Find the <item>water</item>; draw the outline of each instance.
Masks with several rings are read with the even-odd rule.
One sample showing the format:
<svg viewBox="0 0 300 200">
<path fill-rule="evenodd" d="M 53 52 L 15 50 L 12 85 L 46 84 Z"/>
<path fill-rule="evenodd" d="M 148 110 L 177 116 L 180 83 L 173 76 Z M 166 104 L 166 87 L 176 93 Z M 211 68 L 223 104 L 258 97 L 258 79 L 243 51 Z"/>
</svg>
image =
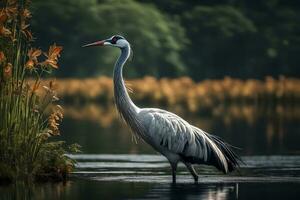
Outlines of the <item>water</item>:
<svg viewBox="0 0 300 200">
<path fill-rule="evenodd" d="M 54 183 L 27 185 L 19 184 L 0 187 L 0 199 L 179 199 L 275 199 L 299 199 L 300 191 L 300 137 L 299 133 L 300 127 L 300 115 L 299 108 L 274 107 L 270 108 L 242 107 L 231 107 L 221 108 L 219 112 L 215 111 L 210 114 L 205 113 L 197 115 L 181 114 L 184 118 L 207 131 L 222 137 L 228 142 L 243 149 L 238 152 L 245 162 L 238 171 L 225 175 L 208 166 L 197 166 L 197 170 L 200 175 L 198 184 L 194 184 L 192 178 L 183 165 L 179 165 L 176 185 L 172 184 L 169 165 L 165 158 L 156 153 L 146 144 L 139 141 L 135 144 L 127 127 L 120 122 L 113 108 L 104 108 L 93 105 L 82 107 L 66 107 L 66 117 L 62 126 L 62 138 L 69 143 L 76 142 L 82 145 L 83 154 L 77 155 L 69 155 L 78 161 L 75 171 L 67 183 Z"/>
<path fill-rule="evenodd" d="M 167 109 L 176 113 L 194 125 L 210 133 L 220 136 L 228 142 L 243 149 L 238 154 L 245 155 L 300 155 L 300 148 L 299 144 L 300 138 L 300 106 L 291 107 L 275 106 L 266 107 L 244 106 L 231 106 L 223 107 L 221 106 L 207 113 L 199 114 L 194 114 L 179 112 L 174 108 Z M 77 142 L 82 146 L 82 150 L 87 154 L 157 154 L 148 145 L 141 142 L 135 143 L 132 139 L 132 135 L 129 130 L 119 118 L 114 106 L 110 107 L 100 107 L 90 103 L 89 105 L 77 107 L 73 106 L 65 106 L 65 118 L 61 127 L 63 133 L 61 139 L 65 140 L 69 143 Z"/>
<path fill-rule="evenodd" d="M 176 185 L 172 184 L 167 161 L 160 155 L 106 154 L 84 154 L 80 155 L 70 155 L 78 160 L 77 167 L 77 171 L 72 175 L 71 180 L 65 183 L 38 184 L 31 186 L 21 184 L 12 186 L 0 187 L 0 195 L 1 199 L 88 199 L 192 199 L 281 199 L 298 199 L 299 195 L 300 177 L 300 156 L 244 156 L 245 165 L 237 172 L 227 175 L 221 174 L 211 167 L 205 166 L 201 166 L 197 169 L 200 175 L 198 184 L 194 184 L 192 178 L 186 171 L 182 165 L 179 165 L 178 182 Z"/>
</svg>

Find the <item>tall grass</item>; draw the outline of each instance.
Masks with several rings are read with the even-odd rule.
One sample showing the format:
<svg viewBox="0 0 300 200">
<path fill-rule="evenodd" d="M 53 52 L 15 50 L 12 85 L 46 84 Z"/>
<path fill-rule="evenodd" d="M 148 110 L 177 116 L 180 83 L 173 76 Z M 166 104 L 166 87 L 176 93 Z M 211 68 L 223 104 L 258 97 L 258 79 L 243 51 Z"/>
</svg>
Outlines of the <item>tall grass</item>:
<svg viewBox="0 0 300 200">
<path fill-rule="evenodd" d="M 278 104 L 287 105 L 294 105 L 298 103 L 300 99 L 300 79 L 292 78 L 281 76 L 278 80 L 271 77 L 266 77 L 265 80 L 256 80 L 252 79 L 244 80 L 227 77 L 219 80 L 207 80 L 197 83 L 187 77 L 172 79 L 165 78 L 161 79 L 157 79 L 153 77 L 145 77 L 141 79 L 136 79 L 127 81 L 127 85 L 134 91 L 131 96 L 137 103 L 149 106 L 158 105 L 172 107 L 178 107 L 186 109 L 190 112 L 200 112 L 204 110 L 212 110 L 217 106 L 221 104 L 259 104 L 274 105 Z M 113 104 L 113 88 L 112 79 L 107 77 L 102 76 L 97 78 L 77 79 L 59 79 L 55 81 L 61 86 L 58 91 L 59 95 L 66 101 L 74 103 L 79 102 L 97 102 Z M 44 80 L 46 83 L 50 80 Z"/>
<path fill-rule="evenodd" d="M 63 142 L 49 142 L 48 139 L 53 136 L 59 135 L 59 131 L 58 126 L 63 117 L 62 108 L 54 102 L 58 99 L 51 81 L 48 86 L 43 87 L 45 91 L 43 96 L 38 95 L 36 91 L 41 87 L 41 79 L 45 74 L 49 74 L 52 70 L 58 68 L 57 63 L 60 52 L 62 48 L 58 46 L 54 45 L 50 47 L 48 52 L 43 52 L 39 49 L 31 48 L 32 35 L 28 25 L 31 14 L 28 9 L 29 1 L 21 0 L 17 1 L 11 0 L 1 2 L 2 7 L 0 13 L 0 109 L 0 180 L 32 180 L 36 178 L 54 178 L 63 179 L 69 171 L 74 167 L 74 161 L 65 156 L 66 151 L 63 146 Z M 52 113 L 48 116 L 45 115 L 46 111 L 50 106 L 54 107 Z M 30 76 L 35 82 L 30 86 L 27 80 Z M 72 146 L 75 150 L 77 146 Z"/>
</svg>

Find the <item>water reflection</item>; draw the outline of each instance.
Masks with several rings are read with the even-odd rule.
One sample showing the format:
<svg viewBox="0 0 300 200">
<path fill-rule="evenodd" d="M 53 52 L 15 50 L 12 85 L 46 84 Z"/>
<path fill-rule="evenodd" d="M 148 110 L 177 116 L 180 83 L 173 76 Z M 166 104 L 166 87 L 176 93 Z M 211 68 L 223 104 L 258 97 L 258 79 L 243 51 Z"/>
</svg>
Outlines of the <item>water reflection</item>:
<svg viewBox="0 0 300 200">
<path fill-rule="evenodd" d="M 192 184 L 176 184 L 178 185 L 170 184 L 158 184 L 150 189 L 142 198 L 133 198 L 136 199 L 147 199 L 152 200 L 156 199 L 165 200 L 203 200 L 219 200 L 234 199 L 234 196 L 238 194 L 236 190 L 237 188 L 234 184 L 230 185 L 229 184 L 225 185 L 219 184 L 221 185 Z"/>
<path fill-rule="evenodd" d="M 70 155 L 78 161 L 76 173 L 72 174 L 70 181 L 63 183 L 30 184 L 18 183 L 0 187 L 0 199 L 7 200 L 39 199 L 51 200 L 70 199 L 74 200 L 79 199 L 115 199 L 122 200 L 128 199 L 133 200 L 146 199 L 150 200 L 154 199 L 171 200 L 216 200 L 230 200 L 243 199 L 247 200 L 260 199 L 271 199 L 275 200 L 284 199 L 297 199 L 299 195 L 300 177 L 300 156 L 251 156 L 243 157 L 246 164 L 242 166 L 239 172 L 225 175 L 221 174 L 207 166 L 201 166 L 197 169 L 200 174 L 199 183 L 195 184 L 192 178 L 186 171 L 183 165 L 179 165 L 178 172 L 178 184 L 171 184 L 171 176 L 167 161 L 164 157 L 156 155 L 148 155 L 104 154 L 78 154 L 76 155 Z"/>
<path fill-rule="evenodd" d="M 233 105 L 227 106 L 221 105 L 206 113 L 190 114 L 185 112 L 179 108 L 166 108 L 176 113 L 195 125 L 209 132 L 222 137 L 227 141 L 243 149 L 242 155 L 265 154 L 296 154 L 300 152 L 300 147 L 298 143 L 300 136 L 298 133 L 300 126 L 299 122 L 300 118 L 300 106 L 286 107 L 280 105 L 266 106 L 244 105 Z M 137 145 L 133 142 L 128 128 L 120 120 L 113 105 L 107 106 L 102 106 L 95 104 L 88 104 L 84 106 L 76 106 L 64 105 L 66 118 L 62 125 L 63 138 L 70 142 L 78 142 L 83 146 L 85 153 L 154 153 L 152 149 L 145 144 L 141 142 Z"/>
<path fill-rule="evenodd" d="M 198 184 L 199 185 L 191 184 L 190 185 L 184 184 L 179 184 L 175 185 L 171 184 L 138 184 L 110 183 L 104 184 L 100 182 L 78 180 L 75 183 L 70 181 L 64 184 L 59 183 L 45 184 L 43 186 L 39 185 L 29 186 L 22 183 L 18 183 L 12 186 L 6 188 L 0 187 L 0 194 L 1 200 L 39 200 L 43 199 L 47 200 L 71 199 L 73 200 L 78 199 L 136 199 L 147 199 L 176 200 L 190 200 L 197 199 L 214 200 L 233 199 L 234 195 L 236 195 L 236 187 L 232 184 L 209 185 L 203 184 L 204 185 Z"/>
<path fill-rule="evenodd" d="M 19 182 L 10 185 L 2 186 L 0 188 L 0 199 L 3 200 L 18 200 L 45 199 L 61 199 L 64 192 L 65 193 L 71 186 L 71 182 L 69 181 L 70 182 L 58 183 L 49 183 L 43 184 L 45 183 L 38 184 Z"/>
<path fill-rule="evenodd" d="M 200 175 L 199 184 L 195 184 L 183 165 L 178 166 L 178 185 L 170 184 L 171 180 L 169 165 L 165 158 L 156 154 L 150 147 L 142 142 L 136 144 L 132 141 L 130 131 L 119 119 L 114 106 L 101 106 L 94 104 L 90 104 L 83 106 L 65 105 L 65 118 L 62 124 L 62 135 L 60 139 L 65 140 L 69 143 L 78 142 L 82 147 L 84 154 L 72 155 L 77 161 L 77 170 L 72 176 L 71 181 L 64 183 L 51 183 L 30 185 L 21 183 L 0 187 L 0 199 L 7 200 L 18 199 L 73 199 L 160 199 L 172 200 L 215 199 L 243 199 L 247 200 L 260 199 L 299 199 L 300 171 L 300 156 L 289 154 L 300 154 L 300 137 L 299 133 L 300 127 L 300 106 L 286 107 L 280 105 L 264 106 L 246 105 L 242 106 L 236 105 L 225 106 L 221 105 L 205 113 L 191 115 L 183 111 L 180 107 L 168 108 L 202 129 L 220 136 L 229 142 L 242 148 L 241 155 L 250 155 L 242 157 L 247 165 L 243 165 L 240 171 L 225 175 L 219 173 L 211 167 L 198 165 L 197 169 Z"/>
<path fill-rule="evenodd" d="M 96 199 L 123 200 L 140 200 L 145 199 L 150 200 L 154 199 L 167 200 L 235 200 L 271 199 L 273 200 L 288 199 L 298 199 L 299 195 L 299 183 L 250 183 L 230 184 L 180 184 L 174 185 L 170 184 L 122 183 L 100 182 L 88 180 L 77 180 L 73 182 L 69 182 L 65 185 L 56 183 L 52 184 L 40 185 L 28 188 L 28 186 L 18 184 L 12 187 L 8 187 L 6 188 L 0 187 L 0 199 L 3 200 L 54 200 L 70 199 L 74 200 L 81 199 L 87 199 L 92 200 Z"/>
<path fill-rule="evenodd" d="M 226 126 L 230 126 L 235 120 L 241 120 L 245 121 L 249 125 L 254 125 L 258 118 L 262 117 L 266 117 L 273 121 L 276 117 L 280 120 L 300 120 L 300 106 L 291 106 L 275 105 L 267 106 L 245 105 L 241 105 L 235 104 L 226 106 L 221 104 L 209 112 L 196 115 L 185 111 L 182 107 L 175 107 L 165 108 L 185 118 L 196 123 L 204 117 L 208 117 L 219 118 L 223 121 Z M 91 104 L 80 105 L 82 106 L 74 105 L 64 105 L 65 114 L 70 117 L 77 120 L 87 120 L 99 123 L 100 127 L 107 127 L 111 125 L 119 117 L 114 105 L 110 104 L 101 106 L 100 104 L 89 103 Z"/>
</svg>

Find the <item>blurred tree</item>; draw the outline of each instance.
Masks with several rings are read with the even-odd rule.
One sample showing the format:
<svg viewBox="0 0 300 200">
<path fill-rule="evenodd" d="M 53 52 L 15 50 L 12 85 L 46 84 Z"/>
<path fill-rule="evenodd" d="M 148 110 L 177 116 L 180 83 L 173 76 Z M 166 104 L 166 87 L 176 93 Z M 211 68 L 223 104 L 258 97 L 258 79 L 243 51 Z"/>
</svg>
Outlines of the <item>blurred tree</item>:
<svg viewBox="0 0 300 200">
<path fill-rule="evenodd" d="M 132 77 L 148 74 L 158 76 L 177 76 L 189 74 L 196 80 L 200 80 L 204 78 L 218 78 L 228 75 L 243 78 L 263 78 L 267 75 L 277 76 L 281 74 L 293 76 L 300 76 L 300 57 L 298 53 L 300 49 L 300 1 L 272 0 L 265 1 L 257 0 L 131 0 L 55 0 L 49 1 L 35 0 L 34 5 L 36 9 L 33 27 L 38 37 L 46 40 L 37 40 L 37 44 L 43 47 L 48 46 L 50 42 L 57 41 L 65 47 L 63 65 L 65 66 L 60 72 L 62 76 L 87 76 L 101 74 L 111 74 L 111 63 L 115 61 L 117 54 L 117 49 L 81 49 L 80 46 L 84 43 L 109 37 L 113 34 L 122 34 L 132 43 L 134 54 L 131 67 L 126 69 L 126 73 Z M 47 12 L 41 12 L 44 8 Z"/>
<path fill-rule="evenodd" d="M 81 44 L 89 38 L 95 36 L 99 32 L 96 27 L 97 16 L 92 7 L 97 6 L 97 1 L 91 0 L 78 0 L 74 1 L 70 0 L 56 0 L 50 1 L 36 0 L 34 4 L 33 13 L 35 16 L 33 19 L 33 29 L 37 36 L 36 44 L 43 47 L 54 41 L 58 42 L 59 44 L 63 46 L 65 50 L 63 54 L 62 65 L 65 65 L 60 70 L 60 75 L 69 76 L 77 75 L 81 74 L 83 76 L 90 75 L 96 72 L 97 56 L 96 51 L 92 52 L 87 52 L 80 48 Z M 87 67 L 88 63 L 94 67 Z M 42 40 L 38 38 L 44 38 Z"/>
<path fill-rule="evenodd" d="M 47 38 L 47 40 L 37 40 L 37 43 L 42 46 L 46 46 L 45 41 L 52 40 L 56 41 L 63 45 L 65 49 L 64 59 L 62 64 L 66 66 L 61 71 L 61 75 L 68 76 L 84 76 L 100 74 L 111 74 L 112 64 L 116 60 L 117 53 L 117 49 L 81 49 L 80 47 L 83 43 L 106 38 L 114 34 L 120 34 L 125 36 L 132 44 L 134 54 L 131 65 L 127 70 L 130 76 L 142 75 L 149 74 L 157 76 L 177 76 L 184 73 L 184 66 L 180 57 L 180 53 L 186 44 L 184 31 L 180 24 L 168 18 L 151 5 L 138 3 L 132 0 L 75 0 L 54 0 L 50 1 L 36 0 L 35 7 L 35 18 L 33 30 L 37 33 L 37 38 Z M 47 13 L 40 11 L 47 10 Z"/>
<path fill-rule="evenodd" d="M 193 50 L 187 50 L 185 53 L 186 62 L 191 76 L 196 79 L 211 78 L 219 78 L 227 75 L 238 76 L 240 71 L 239 68 L 243 67 L 247 61 L 247 49 L 245 45 L 246 37 L 249 37 L 249 34 L 254 33 L 256 29 L 253 23 L 238 10 L 230 6 L 197 6 L 192 10 L 185 13 L 184 12 L 183 23 L 185 27 L 189 27 L 188 36 L 189 37 L 191 46 L 189 48 Z"/>
<path fill-rule="evenodd" d="M 299 28 L 300 20 L 300 1 L 271 0 L 265 1 L 256 0 L 250 1 L 242 0 L 244 1 L 237 1 L 237 4 L 241 9 L 255 24 L 257 28 L 257 33 L 255 34 L 255 38 L 248 38 L 248 46 L 253 50 L 249 52 L 252 56 L 254 61 L 252 66 L 256 66 L 255 75 L 260 78 L 268 75 L 277 76 L 281 74 L 292 76 L 300 76 L 300 70 L 299 66 L 300 61 L 300 57 L 298 56 L 300 48 L 300 26 Z"/>
<path fill-rule="evenodd" d="M 178 16 L 184 19 L 182 24 L 186 29 L 187 34 L 191 37 L 197 28 L 205 28 L 200 24 L 197 26 L 197 18 L 193 18 L 192 14 L 188 14 L 197 8 L 194 7 L 204 6 L 216 11 L 221 7 L 228 6 L 234 8 L 232 15 L 238 18 L 235 11 L 238 11 L 243 19 L 246 19 L 254 25 L 256 31 L 234 32 L 232 36 L 228 37 L 216 37 L 216 40 L 206 41 L 207 45 L 202 47 L 202 52 L 195 51 L 194 47 L 201 49 L 202 44 L 195 40 L 190 42 L 191 46 L 188 46 L 185 55 L 193 55 L 196 60 L 200 57 L 199 62 L 190 62 L 191 57 L 185 56 L 184 61 L 189 68 L 195 79 L 201 79 L 208 75 L 208 77 L 218 77 L 226 75 L 230 75 L 245 78 L 253 77 L 254 78 L 263 78 L 267 75 L 277 76 L 281 74 L 292 76 L 300 76 L 300 69 L 298 65 L 300 58 L 297 53 L 300 49 L 300 28 L 298 25 L 300 22 L 300 1 L 272 0 L 265 1 L 257 0 L 179 0 L 137 0 L 140 2 L 152 3 L 163 12 L 173 16 Z M 211 12 L 211 16 L 206 20 L 214 20 L 218 17 L 223 18 L 218 12 Z M 215 66 L 206 61 L 214 59 L 214 63 L 220 61 L 221 65 Z M 221 31 L 216 27 L 215 32 L 221 35 Z M 206 15 L 204 11 L 198 15 Z M 242 22 L 234 26 L 244 25 Z M 206 23 L 215 23 L 212 21 L 206 21 Z M 202 31 L 196 30 L 201 35 Z M 217 36 L 211 34 L 211 38 Z M 191 24 L 197 27 L 190 27 Z M 198 70 L 201 65 L 201 72 Z M 195 52 L 199 53 L 195 57 Z"/>
</svg>

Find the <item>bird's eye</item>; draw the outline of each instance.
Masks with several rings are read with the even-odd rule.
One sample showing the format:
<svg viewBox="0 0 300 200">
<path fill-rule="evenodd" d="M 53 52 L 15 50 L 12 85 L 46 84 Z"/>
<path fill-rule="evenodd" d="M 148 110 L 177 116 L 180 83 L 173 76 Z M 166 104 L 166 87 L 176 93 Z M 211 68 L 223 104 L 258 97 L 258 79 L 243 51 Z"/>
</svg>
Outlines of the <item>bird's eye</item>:
<svg viewBox="0 0 300 200">
<path fill-rule="evenodd" d="M 117 38 L 115 37 L 113 38 L 112 38 L 111 42 L 112 44 L 116 44 L 117 40 Z"/>
</svg>

